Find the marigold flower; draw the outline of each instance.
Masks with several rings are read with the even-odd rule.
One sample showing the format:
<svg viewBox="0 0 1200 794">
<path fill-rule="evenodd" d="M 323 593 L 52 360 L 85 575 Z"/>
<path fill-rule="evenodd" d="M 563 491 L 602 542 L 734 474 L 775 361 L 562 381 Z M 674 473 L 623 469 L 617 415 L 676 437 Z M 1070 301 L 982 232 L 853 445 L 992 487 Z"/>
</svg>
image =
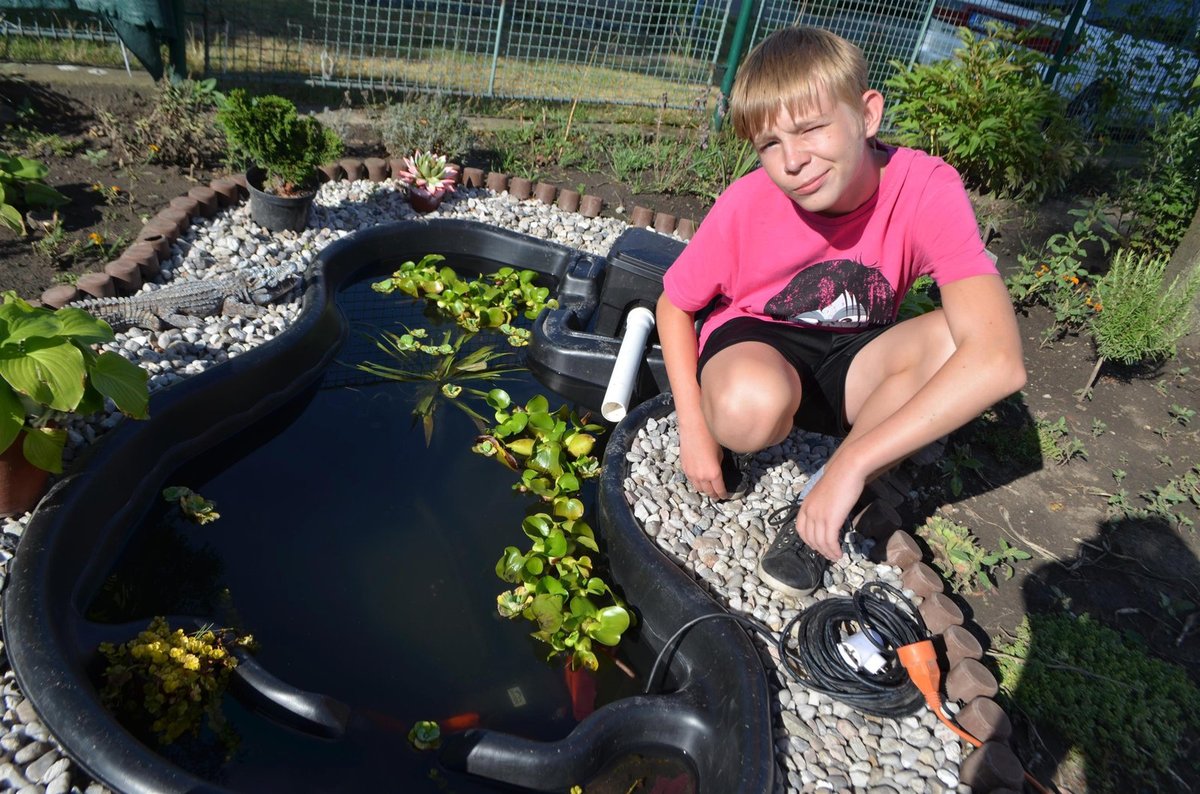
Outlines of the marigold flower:
<svg viewBox="0 0 1200 794">
<path fill-rule="evenodd" d="M 1103 308 L 1101 303 L 1095 303 L 1093 306 L 1094 311 L 1099 312 L 1101 312 Z"/>
<path fill-rule="evenodd" d="M 151 152 L 157 153 L 160 149 L 160 147 L 154 144 L 149 144 L 148 148 L 149 148 Z"/>
<path fill-rule="evenodd" d="M 93 232 L 88 235 L 89 242 L 93 245 L 100 245 L 104 243 L 104 238 L 100 233 Z"/>
</svg>

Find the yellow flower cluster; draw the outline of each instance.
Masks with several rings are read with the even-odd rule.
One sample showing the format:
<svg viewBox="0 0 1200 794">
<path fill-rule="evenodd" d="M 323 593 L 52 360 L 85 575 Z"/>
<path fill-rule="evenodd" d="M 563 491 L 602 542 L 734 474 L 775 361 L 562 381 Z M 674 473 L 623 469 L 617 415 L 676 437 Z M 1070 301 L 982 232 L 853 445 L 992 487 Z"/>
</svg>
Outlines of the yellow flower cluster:
<svg viewBox="0 0 1200 794">
<path fill-rule="evenodd" d="M 198 732 L 202 718 L 207 715 L 211 725 L 219 734 L 224 724 L 219 710 L 220 700 L 227 685 L 230 673 L 237 665 L 237 660 L 226 647 L 227 642 L 245 648 L 254 643 L 251 635 L 239 636 L 227 629 L 206 629 L 188 635 L 181 629 L 172 629 L 164 617 L 156 617 L 134 640 L 119 646 L 104 642 L 99 649 L 107 662 L 102 698 L 108 707 L 127 710 L 125 716 L 147 725 L 162 744 L 170 744 L 184 734 Z"/>
</svg>

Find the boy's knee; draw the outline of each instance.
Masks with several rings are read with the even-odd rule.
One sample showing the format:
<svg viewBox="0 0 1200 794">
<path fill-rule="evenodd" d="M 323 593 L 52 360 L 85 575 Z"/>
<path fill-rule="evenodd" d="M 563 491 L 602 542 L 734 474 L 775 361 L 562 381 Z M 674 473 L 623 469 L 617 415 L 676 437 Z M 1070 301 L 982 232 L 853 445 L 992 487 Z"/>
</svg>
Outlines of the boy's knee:
<svg viewBox="0 0 1200 794">
<path fill-rule="evenodd" d="M 798 406 L 798 400 L 786 390 L 765 388 L 761 384 L 745 381 L 739 381 L 708 390 L 702 395 L 703 407 L 711 432 L 722 445 L 738 452 L 755 451 L 780 442 L 791 429 L 792 418 Z"/>
</svg>

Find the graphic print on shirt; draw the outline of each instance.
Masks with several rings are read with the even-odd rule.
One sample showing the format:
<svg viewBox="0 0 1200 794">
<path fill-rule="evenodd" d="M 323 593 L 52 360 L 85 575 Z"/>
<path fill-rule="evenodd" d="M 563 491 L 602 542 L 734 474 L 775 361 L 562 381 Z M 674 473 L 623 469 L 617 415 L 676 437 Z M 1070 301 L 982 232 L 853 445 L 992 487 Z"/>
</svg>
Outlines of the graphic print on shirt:
<svg viewBox="0 0 1200 794">
<path fill-rule="evenodd" d="M 894 320 L 895 290 L 879 270 L 849 259 L 822 261 L 803 269 L 777 294 L 764 305 L 764 315 L 798 324 L 850 330 L 886 325 Z"/>
</svg>

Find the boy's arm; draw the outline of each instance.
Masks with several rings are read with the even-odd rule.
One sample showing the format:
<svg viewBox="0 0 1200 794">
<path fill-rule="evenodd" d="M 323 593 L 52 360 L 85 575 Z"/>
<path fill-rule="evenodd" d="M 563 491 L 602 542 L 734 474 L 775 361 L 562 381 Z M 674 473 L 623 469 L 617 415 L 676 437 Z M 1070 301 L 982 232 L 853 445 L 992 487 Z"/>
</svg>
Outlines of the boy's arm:
<svg viewBox="0 0 1200 794">
<path fill-rule="evenodd" d="M 675 306 L 664 292 L 658 300 L 656 314 L 657 330 L 663 353 L 664 362 L 671 387 L 679 423 L 681 464 L 686 477 L 699 492 L 714 498 L 726 498 L 727 494 L 720 467 L 721 453 L 720 447 L 712 437 L 701 408 L 701 397 L 697 374 L 698 348 L 694 313 L 685 311 Z"/>
<path fill-rule="evenodd" d="M 968 423 L 994 403 L 1020 389 L 1026 381 L 1019 333 L 1009 294 L 998 275 L 979 275 L 947 283 L 940 287 L 945 318 L 955 349 L 948 359 L 923 386 L 893 412 L 877 420 L 866 419 L 875 395 L 868 395 L 860 412 L 865 428 L 857 424 L 829 460 L 824 476 L 804 501 L 796 528 L 808 544 L 833 560 L 840 556 L 839 532 L 867 481 L 922 447 Z"/>
</svg>

